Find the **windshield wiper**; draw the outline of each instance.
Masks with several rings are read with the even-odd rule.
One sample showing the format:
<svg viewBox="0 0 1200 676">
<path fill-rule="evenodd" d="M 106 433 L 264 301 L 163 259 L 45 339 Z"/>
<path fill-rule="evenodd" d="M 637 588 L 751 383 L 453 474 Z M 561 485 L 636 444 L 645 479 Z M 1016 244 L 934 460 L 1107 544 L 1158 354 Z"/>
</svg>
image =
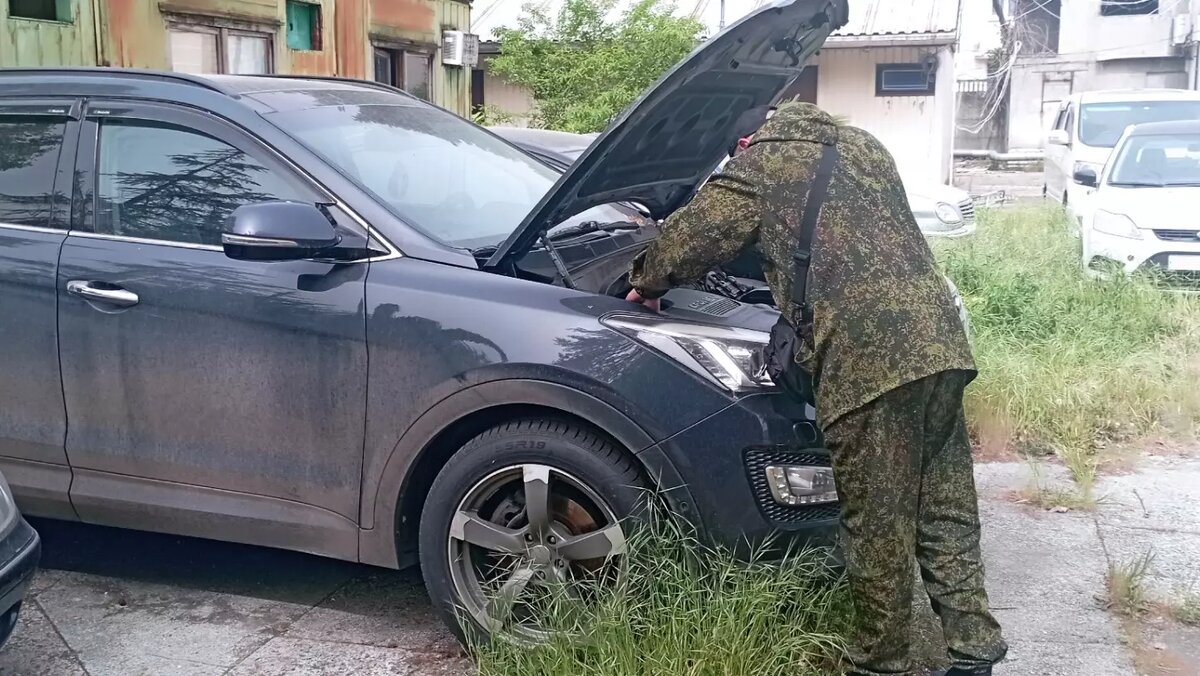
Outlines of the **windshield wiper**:
<svg viewBox="0 0 1200 676">
<path fill-rule="evenodd" d="M 637 230 L 642 226 L 627 222 L 601 223 L 594 221 L 588 221 L 563 228 L 549 235 L 550 241 L 560 241 L 595 232 L 609 232 L 623 230 Z"/>
<path fill-rule="evenodd" d="M 1120 182 L 1110 181 L 1109 185 L 1120 187 L 1164 187 L 1164 184 L 1160 182 L 1134 181 L 1128 181 Z"/>
</svg>

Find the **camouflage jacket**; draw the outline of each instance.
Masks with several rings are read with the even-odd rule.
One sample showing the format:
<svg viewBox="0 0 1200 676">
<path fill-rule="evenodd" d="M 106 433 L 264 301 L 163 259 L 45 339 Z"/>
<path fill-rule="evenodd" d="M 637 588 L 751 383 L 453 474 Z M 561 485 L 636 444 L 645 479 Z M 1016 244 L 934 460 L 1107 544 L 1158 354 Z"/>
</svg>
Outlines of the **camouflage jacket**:
<svg viewBox="0 0 1200 676">
<path fill-rule="evenodd" d="M 650 298 L 678 285 L 690 283 L 756 245 L 777 306 L 798 327 L 801 312 L 790 296 L 795 233 L 803 213 L 808 190 L 824 144 L 836 143 L 840 154 L 814 235 L 807 293 L 814 320 L 797 360 L 815 375 L 819 423 L 823 428 L 847 413 L 904 384 L 950 369 L 975 370 L 969 344 L 948 288 L 915 221 L 893 159 L 879 141 L 862 129 L 840 126 L 812 104 L 784 105 L 754 136 L 749 147 L 731 161 L 666 222 L 662 236 L 634 261 L 630 282 Z"/>
</svg>

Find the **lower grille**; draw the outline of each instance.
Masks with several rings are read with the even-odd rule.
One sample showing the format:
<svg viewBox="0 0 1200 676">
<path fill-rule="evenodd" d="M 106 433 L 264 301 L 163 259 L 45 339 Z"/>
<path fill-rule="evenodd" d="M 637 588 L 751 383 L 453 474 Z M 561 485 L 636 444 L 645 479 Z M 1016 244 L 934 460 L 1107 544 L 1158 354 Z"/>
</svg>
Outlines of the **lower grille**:
<svg viewBox="0 0 1200 676">
<path fill-rule="evenodd" d="M 1168 268 L 1170 253 L 1160 253 L 1148 259 L 1142 266 L 1142 270 L 1153 273 L 1153 279 L 1161 288 L 1192 291 L 1200 289 L 1200 271 L 1172 271 Z M 1173 255 L 1189 255 L 1177 253 Z"/>
<path fill-rule="evenodd" d="M 970 224 L 975 222 L 975 206 L 973 200 L 967 199 L 958 204 L 964 223 Z"/>
<path fill-rule="evenodd" d="M 747 450 L 745 454 L 745 463 L 755 499 L 765 517 L 772 522 L 783 524 L 835 520 L 839 517 L 840 509 L 837 503 L 795 506 L 781 505 L 773 499 L 767 480 L 765 469 L 770 465 L 831 466 L 829 453 L 821 449 L 807 449 L 803 451 L 795 452 L 777 448 L 756 448 Z"/>
<path fill-rule="evenodd" d="M 1163 229 L 1157 229 L 1153 231 L 1160 240 L 1180 242 L 1192 242 L 1190 243 L 1200 242 L 1200 232 L 1193 230 Z"/>
</svg>

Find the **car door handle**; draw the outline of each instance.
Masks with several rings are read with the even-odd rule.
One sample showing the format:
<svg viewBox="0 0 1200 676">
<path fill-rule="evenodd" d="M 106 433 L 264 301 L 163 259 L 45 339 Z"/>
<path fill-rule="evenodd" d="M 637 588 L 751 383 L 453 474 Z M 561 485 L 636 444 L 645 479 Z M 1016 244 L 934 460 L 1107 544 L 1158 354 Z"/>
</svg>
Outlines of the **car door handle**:
<svg viewBox="0 0 1200 676">
<path fill-rule="evenodd" d="M 107 304 L 119 307 L 130 307 L 136 305 L 139 301 L 137 294 L 129 291 L 106 283 L 77 280 L 67 282 L 67 291 L 72 294 L 88 300 Z"/>
</svg>

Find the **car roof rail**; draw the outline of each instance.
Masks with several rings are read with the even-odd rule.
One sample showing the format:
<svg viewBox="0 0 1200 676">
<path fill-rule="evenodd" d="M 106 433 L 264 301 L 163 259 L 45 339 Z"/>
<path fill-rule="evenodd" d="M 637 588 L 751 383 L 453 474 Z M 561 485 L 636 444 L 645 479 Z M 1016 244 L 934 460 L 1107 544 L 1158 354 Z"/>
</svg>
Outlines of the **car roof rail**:
<svg viewBox="0 0 1200 676">
<path fill-rule="evenodd" d="M 332 82 L 340 82 L 351 84 L 362 85 L 390 92 L 395 93 L 424 102 L 425 101 L 398 87 L 372 80 L 339 76 L 310 75 L 306 74 L 245 74 L 238 77 L 251 77 L 275 79 L 300 80 L 310 80 Z"/>
<path fill-rule="evenodd" d="M 90 77 L 126 77 L 138 79 L 171 81 L 200 87 L 236 98 L 236 94 L 221 87 L 214 81 L 198 76 L 178 72 L 143 69 L 103 67 L 16 67 L 12 68 L 0 68 L 0 78 L 12 75 L 68 75 Z"/>
</svg>

